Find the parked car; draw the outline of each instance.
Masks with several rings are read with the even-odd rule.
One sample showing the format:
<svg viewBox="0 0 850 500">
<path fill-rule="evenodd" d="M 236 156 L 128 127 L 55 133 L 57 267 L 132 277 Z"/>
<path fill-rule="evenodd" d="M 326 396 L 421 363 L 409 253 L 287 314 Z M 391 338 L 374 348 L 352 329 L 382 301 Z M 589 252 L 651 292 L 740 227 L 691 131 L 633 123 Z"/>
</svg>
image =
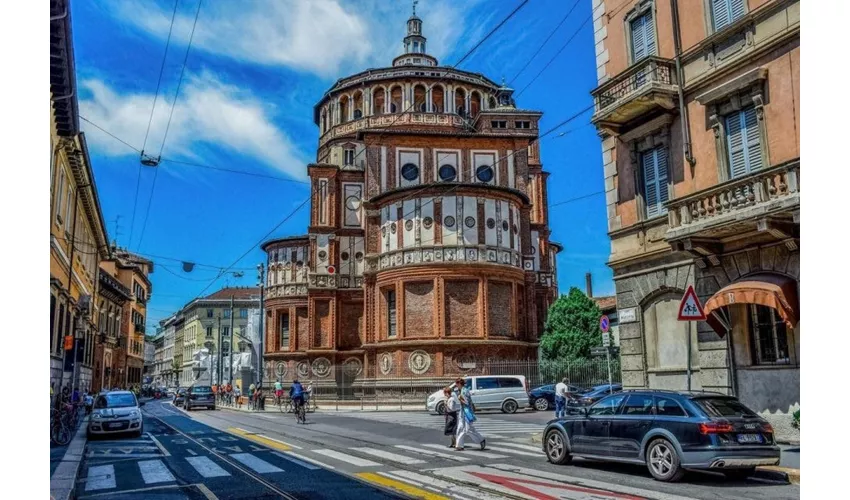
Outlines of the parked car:
<svg viewBox="0 0 850 500">
<path fill-rule="evenodd" d="M 172 404 L 176 406 L 181 405 L 184 403 L 187 390 L 186 388 L 180 388 L 174 393 Z"/>
<path fill-rule="evenodd" d="M 529 391 L 529 403 L 532 408 L 539 411 L 554 409 L 555 403 L 555 384 L 551 384 L 538 387 Z M 587 390 L 573 385 L 567 385 L 568 394 L 568 398 L 577 398 Z"/>
<path fill-rule="evenodd" d="M 754 474 L 756 466 L 779 464 L 780 454 L 771 425 L 733 397 L 715 393 L 643 390 L 620 392 L 603 398 L 578 414 L 550 421 L 544 431 L 543 449 L 549 461 L 556 464 L 567 464 L 575 456 L 610 461 L 645 464 L 654 478 L 661 481 L 678 481 L 686 470 L 709 470 L 723 473 L 729 478 L 742 479 Z"/>
<path fill-rule="evenodd" d="M 199 407 L 203 407 L 214 410 L 216 409 L 215 396 L 212 390 L 211 386 L 191 386 L 184 397 L 184 409 L 190 411 L 194 408 Z"/>
<path fill-rule="evenodd" d="M 113 391 L 99 394 L 94 402 L 92 412 L 87 429 L 87 436 L 90 440 L 95 436 L 131 432 L 140 437 L 144 429 L 141 408 L 145 403 L 138 401 L 134 393 L 127 391 Z"/>
<path fill-rule="evenodd" d="M 568 413 L 573 413 L 584 407 L 590 406 L 604 397 L 613 393 L 617 393 L 623 391 L 622 384 L 618 383 L 606 384 L 595 386 L 578 397 L 568 399 L 567 404 L 567 409 Z"/>
<path fill-rule="evenodd" d="M 505 413 L 514 413 L 519 409 L 525 409 L 528 404 L 527 382 L 525 376 L 519 375 L 495 375 L 491 376 L 477 376 L 465 378 L 466 386 L 469 390 L 477 410 L 500 410 Z M 445 398 L 442 389 L 430 395 L 426 402 L 426 409 L 430 412 L 445 414 Z"/>
</svg>

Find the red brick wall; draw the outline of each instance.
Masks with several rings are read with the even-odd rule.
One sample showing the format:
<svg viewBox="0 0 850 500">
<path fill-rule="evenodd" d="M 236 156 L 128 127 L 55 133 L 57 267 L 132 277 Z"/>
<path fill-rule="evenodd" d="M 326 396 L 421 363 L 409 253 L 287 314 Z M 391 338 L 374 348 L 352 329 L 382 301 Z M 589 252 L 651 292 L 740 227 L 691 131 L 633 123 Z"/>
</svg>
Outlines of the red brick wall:
<svg viewBox="0 0 850 500">
<path fill-rule="evenodd" d="M 513 333 L 513 327 L 511 317 L 512 285 L 510 283 L 488 282 L 488 297 L 487 301 L 488 311 L 488 335 L 493 336 L 511 336 Z"/>
<path fill-rule="evenodd" d="M 330 305 L 328 301 L 316 301 L 314 305 L 315 322 L 314 323 L 315 327 L 314 336 L 316 347 L 327 347 L 330 345 L 329 336 L 332 331 L 330 321 Z"/>
<path fill-rule="evenodd" d="M 307 307 L 298 307 L 296 310 L 296 319 L 294 327 L 297 334 L 297 342 L 296 349 L 300 351 L 308 350 L 309 346 L 309 324 L 308 311 Z"/>
<path fill-rule="evenodd" d="M 445 281 L 445 322 L 446 336 L 479 336 L 478 320 L 479 282 L 475 281 Z"/>
<path fill-rule="evenodd" d="M 433 336 L 434 332 L 434 286 L 433 282 L 420 282 L 418 283 L 405 283 L 404 288 L 405 317 L 404 332 L 404 337 L 422 337 Z"/>
<path fill-rule="evenodd" d="M 362 342 L 363 320 L 363 304 L 359 302 L 340 302 L 338 344 L 339 349 L 346 349 L 359 348 Z"/>
</svg>

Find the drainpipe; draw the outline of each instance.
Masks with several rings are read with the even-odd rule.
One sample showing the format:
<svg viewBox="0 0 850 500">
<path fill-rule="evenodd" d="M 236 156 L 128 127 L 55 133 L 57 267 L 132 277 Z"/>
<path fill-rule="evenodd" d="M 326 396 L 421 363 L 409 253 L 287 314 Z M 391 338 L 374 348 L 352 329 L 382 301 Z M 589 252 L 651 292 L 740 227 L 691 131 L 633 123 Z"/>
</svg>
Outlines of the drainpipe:
<svg viewBox="0 0 850 500">
<path fill-rule="evenodd" d="M 59 15 L 55 16 L 51 16 L 50 21 L 54 21 L 63 19 L 67 17 L 68 13 L 68 9 L 67 5 L 66 5 L 63 13 Z"/>
<path fill-rule="evenodd" d="M 689 121 L 688 112 L 685 105 L 683 85 L 684 87 L 684 77 L 681 62 L 681 43 L 680 28 L 678 12 L 678 0 L 670 0 L 671 4 L 675 53 L 675 60 L 679 103 L 683 142 L 683 153 L 686 160 L 690 165 L 692 170 L 696 163 L 696 159 L 692 156 L 689 128 Z"/>
</svg>

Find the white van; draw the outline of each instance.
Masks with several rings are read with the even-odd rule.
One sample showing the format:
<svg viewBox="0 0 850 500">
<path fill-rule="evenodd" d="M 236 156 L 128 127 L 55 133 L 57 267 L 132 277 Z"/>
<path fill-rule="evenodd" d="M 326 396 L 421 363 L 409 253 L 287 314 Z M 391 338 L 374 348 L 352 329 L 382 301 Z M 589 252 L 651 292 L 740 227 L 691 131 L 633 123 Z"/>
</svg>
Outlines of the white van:
<svg viewBox="0 0 850 500">
<path fill-rule="evenodd" d="M 490 375 L 480 376 L 464 377 L 466 386 L 469 390 L 477 410 L 500 410 L 504 413 L 514 413 L 519 409 L 526 409 L 529 403 L 527 382 L 525 376 L 519 375 Z M 429 412 L 441 414 L 445 413 L 445 397 L 441 389 L 428 396 L 426 407 Z"/>
</svg>

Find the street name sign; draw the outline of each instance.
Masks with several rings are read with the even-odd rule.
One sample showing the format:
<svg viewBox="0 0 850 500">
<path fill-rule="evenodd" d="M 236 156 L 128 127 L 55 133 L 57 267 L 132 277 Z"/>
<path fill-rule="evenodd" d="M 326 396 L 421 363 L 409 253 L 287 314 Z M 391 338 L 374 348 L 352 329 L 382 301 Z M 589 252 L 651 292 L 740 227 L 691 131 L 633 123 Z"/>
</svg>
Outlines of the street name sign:
<svg viewBox="0 0 850 500">
<path fill-rule="evenodd" d="M 688 288 L 680 304 L 678 316 L 678 321 L 702 321 L 706 320 L 706 316 L 692 285 L 688 287 Z"/>
</svg>

